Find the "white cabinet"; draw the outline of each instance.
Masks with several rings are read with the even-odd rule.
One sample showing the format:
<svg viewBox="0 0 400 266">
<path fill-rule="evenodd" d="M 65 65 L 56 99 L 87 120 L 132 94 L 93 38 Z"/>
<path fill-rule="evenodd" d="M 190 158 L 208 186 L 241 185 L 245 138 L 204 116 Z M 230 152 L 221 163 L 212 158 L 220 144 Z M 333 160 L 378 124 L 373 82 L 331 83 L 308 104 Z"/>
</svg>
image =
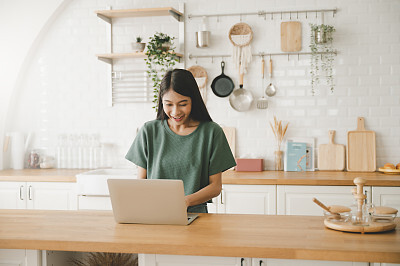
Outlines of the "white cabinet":
<svg viewBox="0 0 400 266">
<path fill-rule="evenodd" d="M 73 210 L 77 209 L 77 202 L 76 185 L 75 183 L 61 182 L 0 182 L 0 209 L 35 209 L 58 210 Z"/>
<path fill-rule="evenodd" d="M 213 199 L 213 203 L 208 204 L 209 213 L 218 213 L 241 214 L 276 214 L 276 185 L 235 185 L 227 184 L 223 186 L 221 194 L 217 197 Z"/>
<path fill-rule="evenodd" d="M 39 266 L 42 264 L 41 261 L 41 251 L 37 250 L 5 249 L 0 249 L 0 265 L 9 266 Z"/>
<path fill-rule="evenodd" d="M 372 190 L 372 201 L 375 205 L 380 206 L 389 206 L 398 209 L 400 212 L 400 187 L 373 187 Z"/>
<path fill-rule="evenodd" d="M 252 261 L 252 266 L 367 266 L 370 264 L 367 262 L 352 262 L 332 261 L 309 260 L 303 260 L 281 259 L 273 259 L 257 258 L 253 258 Z"/>
<path fill-rule="evenodd" d="M 224 257 L 204 256 L 195 256 L 173 255 L 145 254 L 139 254 L 139 265 L 142 266 L 185 266 L 189 265 L 194 266 L 251 266 L 251 258 Z"/>
<path fill-rule="evenodd" d="M 109 196 L 95 196 L 82 195 L 78 196 L 78 209 L 81 210 L 112 210 L 111 200 Z"/>
<path fill-rule="evenodd" d="M 349 206 L 353 204 L 354 198 L 351 192 L 352 186 L 303 186 L 277 185 L 277 215 L 312 215 L 319 216 L 323 215 L 322 209 L 313 202 L 312 198 L 317 198 L 326 205 L 340 205 Z M 366 186 L 364 190 L 367 196 L 368 201 L 371 202 L 371 187 Z"/>
</svg>

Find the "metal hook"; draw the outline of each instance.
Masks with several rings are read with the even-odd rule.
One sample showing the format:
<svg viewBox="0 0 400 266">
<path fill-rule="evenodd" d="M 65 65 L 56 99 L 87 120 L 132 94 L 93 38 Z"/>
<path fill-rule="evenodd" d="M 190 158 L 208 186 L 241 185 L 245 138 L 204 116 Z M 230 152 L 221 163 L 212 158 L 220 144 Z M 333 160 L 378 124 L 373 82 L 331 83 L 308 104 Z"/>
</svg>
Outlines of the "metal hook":
<svg viewBox="0 0 400 266">
<path fill-rule="evenodd" d="M 306 15 L 306 20 L 308 17 L 308 13 L 306 12 L 305 11 Z"/>
<path fill-rule="evenodd" d="M 298 18 L 298 14 L 299 12 L 297 10 L 297 20 Z"/>
<path fill-rule="evenodd" d="M 290 21 L 292 19 L 291 12 L 289 12 L 290 14 Z"/>
<path fill-rule="evenodd" d="M 198 60 L 197 62 L 198 57 L 197 56 L 195 62 L 197 66 Z"/>
<path fill-rule="evenodd" d="M 281 21 L 282 19 L 282 11 L 281 13 Z"/>
<path fill-rule="evenodd" d="M 298 56 L 298 62 L 299 60 L 299 53 L 297 54 Z"/>
<path fill-rule="evenodd" d="M 287 54 L 288 56 L 288 63 L 290 60 L 289 56 L 291 55 Z"/>
<path fill-rule="evenodd" d="M 220 20 L 219 16 L 217 16 L 217 17 L 217 21 L 219 24 Z"/>
<path fill-rule="evenodd" d="M 240 22 L 242 22 L 242 14 L 240 14 Z"/>
<path fill-rule="evenodd" d="M 269 54 L 270 59 L 271 61 L 271 54 Z"/>
<path fill-rule="evenodd" d="M 211 62 L 214 63 L 213 59 L 214 59 L 213 55 L 211 58 L 212 59 Z"/>
<path fill-rule="evenodd" d="M 335 10 L 333 10 L 332 12 L 332 16 L 334 19 L 335 15 Z"/>
<path fill-rule="evenodd" d="M 317 16 L 315 16 L 317 19 L 318 15 L 317 17 L 318 13 L 316 10 L 315 15 Z"/>
<path fill-rule="evenodd" d="M 271 20 L 273 20 L 273 13 L 271 13 Z"/>
</svg>

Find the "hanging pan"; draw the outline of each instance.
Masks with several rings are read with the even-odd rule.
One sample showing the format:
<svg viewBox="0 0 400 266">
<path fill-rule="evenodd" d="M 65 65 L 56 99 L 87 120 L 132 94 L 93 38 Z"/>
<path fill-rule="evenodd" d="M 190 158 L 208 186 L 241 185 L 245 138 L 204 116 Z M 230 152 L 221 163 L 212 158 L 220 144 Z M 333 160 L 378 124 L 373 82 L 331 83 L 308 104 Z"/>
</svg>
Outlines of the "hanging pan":
<svg viewBox="0 0 400 266">
<path fill-rule="evenodd" d="M 232 93 L 229 98 L 229 100 L 231 107 L 237 111 L 241 112 L 249 110 L 252 104 L 253 100 L 253 96 L 251 92 L 243 88 L 243 74 L 240 74 L 240 88 L 232 92 Z"/>
<path fill-rule="evenodd" d="M 234 84 L 231 78 L 225 75 L 224 72 L 225 62 L 221 60 L 221 64 L 222 74 L 216 77 L 212 82 L 211 87 L 214 94 L 219 97 L 225 97 L 229 96 L 232 92 L 234 88 Z"/>
</svg>

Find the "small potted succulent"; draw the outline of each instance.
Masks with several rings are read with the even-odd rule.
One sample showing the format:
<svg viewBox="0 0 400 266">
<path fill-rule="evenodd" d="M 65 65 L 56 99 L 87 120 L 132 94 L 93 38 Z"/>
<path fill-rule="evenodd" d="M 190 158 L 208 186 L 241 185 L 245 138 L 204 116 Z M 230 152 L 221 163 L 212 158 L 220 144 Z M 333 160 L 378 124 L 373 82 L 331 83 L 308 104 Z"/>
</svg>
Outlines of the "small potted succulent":
<svg viewBox="0 0 400 266">
<path fill-rule="evenodd" d="M 137 38 L 136 36 L 136 42 L 133 42 L 132 45 L 132 49 L 136 52 L 143 52 L 145 48 L 146 44 L 147 43 L 142 43 L 142 37 L 138 36 Z"/>
</svg>

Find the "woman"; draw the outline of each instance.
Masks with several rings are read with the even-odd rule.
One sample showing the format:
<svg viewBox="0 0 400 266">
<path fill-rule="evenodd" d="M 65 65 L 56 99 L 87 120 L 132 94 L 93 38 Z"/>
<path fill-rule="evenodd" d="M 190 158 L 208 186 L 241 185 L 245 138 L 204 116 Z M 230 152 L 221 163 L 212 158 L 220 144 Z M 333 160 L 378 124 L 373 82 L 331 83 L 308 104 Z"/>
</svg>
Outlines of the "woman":
<svg viewBox="0 0 400 266">
<path fill-rule="evenodd" d="M 125 158 L 138 166 L 138 178 L 159 179 L 179 179 L 183 180 L 185 192 L 185 200 L 188 208 L 188 212 L 207 213 L 207 201 L 220 194 L 222 186 L 221 173 L 226 170 L 236 165 L 235 161 L 223 131 L 219 125 L 213 122 L 201 97 L 199 89 L 193 76 L 189 71 L 181 69 L 174 69 L 166 73 L 160 84 L 158 110 L 156 120 L 146 122 L 140 130 Z"/>
</svg>

